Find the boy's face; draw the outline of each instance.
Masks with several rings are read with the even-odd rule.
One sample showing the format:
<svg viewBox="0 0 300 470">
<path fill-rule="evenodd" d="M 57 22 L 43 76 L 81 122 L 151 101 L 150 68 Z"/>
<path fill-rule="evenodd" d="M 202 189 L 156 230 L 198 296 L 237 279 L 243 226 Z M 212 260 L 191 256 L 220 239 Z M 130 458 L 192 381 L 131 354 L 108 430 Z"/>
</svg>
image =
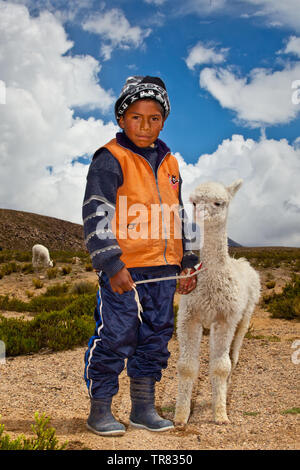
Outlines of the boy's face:
<svg viewBox="0 0 300 470">
<path fill-rule="evenodd" d="M 164 125 L 164 120 L 159 103 L 153 100 L 139 100 L 130 105 L 124 116 L 119 119 L 119 125 L 125 132 L 128 137 L 136 146 L 144 148 L 150 146 L 158 137 Z"/>
</svg>

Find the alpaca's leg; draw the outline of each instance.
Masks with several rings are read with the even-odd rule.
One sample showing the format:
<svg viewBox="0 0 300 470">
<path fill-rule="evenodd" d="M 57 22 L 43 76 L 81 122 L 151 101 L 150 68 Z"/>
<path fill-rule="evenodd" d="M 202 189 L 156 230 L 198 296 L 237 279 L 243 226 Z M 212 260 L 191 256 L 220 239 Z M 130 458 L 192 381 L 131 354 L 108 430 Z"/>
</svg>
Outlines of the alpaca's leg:
<svg viewBox="0 0 300 470">
<path fill-rule="evenodd" d="M 214 323 L 211 328 L 210 337 L 210 376 L 212 387 L 212 400 L 214 419 L 217 424 L 224 424 L 229 422 L 226 410 L 227 386 L 227 380 L 231 371 L 231 361 L 229 355 L 230 347 L 234 332 L 227 323 L 224 322 L 220 323 Z"/>
<path fill-rule="evenodd" d="M 178 391 L 176 405 L 175 416 L 174 420 L 177 425 L 182 425 L 187 423 L 190 413 L 191 398 L 194 381 L 197 378 L 199 366 L 199 349 L 202 336 L 202 326 L 197 322 L 191 320 L 182 322 L 179 317 L 177 332 L 178 337 L 180 354 L 177 366 L 178 372 Z"/>
<path fill-rule="evenodd" d="M 232 342 L 230 354 L 232 366 L 232 371 L 238 362 L 240 350 L 242 345 L 245 334 L 246 334 L 249 327 L 251 316 L 253 309 L 252 307 L 251 309 L 247 309 L 247 312 L 246 312 L 238 325 Z"/>
</svg>

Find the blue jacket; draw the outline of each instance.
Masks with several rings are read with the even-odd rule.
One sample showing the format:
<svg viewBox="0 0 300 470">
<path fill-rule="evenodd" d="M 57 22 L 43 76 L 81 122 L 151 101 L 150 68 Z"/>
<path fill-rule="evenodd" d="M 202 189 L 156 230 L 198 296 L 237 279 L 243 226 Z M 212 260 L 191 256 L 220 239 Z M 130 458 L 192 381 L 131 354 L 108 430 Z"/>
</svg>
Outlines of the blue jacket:
<svg viewBox="0 0 300 470">
<path fill-rule="evenodd" d="M 82 211 L 85 241 L 91 257 L 93 267 L 98 271 L 104 271 L 110 277 L 117 273 L 124 265 L 120 258 L 122 253 L 117 240 L 113 236 L 100 239 L 96 234 L 96 228 L 98 223 L 104 218 L 109 219 L 107 222 L 112 219 L 116 202 L 117 191 L 123 182 L 123 175 L 121 167 L 117 159 L 106 148 L 99 148 L 95 153 L 89 168 L 85 193 Z M 135 146 L 128 138 L 124 132 L 116 134 L 117 142 L 124 147 L 146 158 L 155 171 L 166 154 L 170 151 L 164 142 L 159 139 L 155 142 L 155 147 L 140 148 Z M 187 220 L 186 215 L 184 210 L 181 210 L 183 237 L 182 235 L 183 250 L 182 269 L 189 267 L 193 267 L 198 261 L 198 257 L 193 253 L 185 248 L 188 240 L 186 234 Z M 106 203 L 110 213 L 108 214 L 97 214 L 97 208 L 101 202 Z M 143 272 L 160 272 L 163 268 L 165 274 L 169 267 L 165 265 L 158 270 L 147 267 L 141 268 Z M 183 207 L 181 195 L 181 189 L 182 181 L 180 176 L 179 200 L 179 204 Z M 170 266 L 174 272 L 174 266 Z"/>
</svg>

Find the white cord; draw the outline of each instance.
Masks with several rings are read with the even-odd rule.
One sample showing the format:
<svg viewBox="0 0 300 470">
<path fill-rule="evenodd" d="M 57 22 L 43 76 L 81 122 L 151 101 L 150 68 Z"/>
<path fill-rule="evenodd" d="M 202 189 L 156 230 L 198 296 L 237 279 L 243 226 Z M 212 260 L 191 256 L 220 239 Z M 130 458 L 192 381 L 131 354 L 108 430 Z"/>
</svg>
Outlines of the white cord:
<svg viewBox="0 0 300 470">
<path fill-rule="evenodd" d="M 199 269 L 190 274 L 178 276 L 178 275 L 159 278 L 137 281 L 134 284 L 133 289 L 135 292 L 135 300 L 137 304 L 138 312 L 138 317 L 141 323 L 142 323 L 141 311 L 143 313 L 143 309 L 139 299 L 139 296 L 137 290 L 135 286 L 138 284 L 142 284 L 145 283 L 162 281 L 174 279 L 183 279 L 190 278 L 199 274 L 206 269 L 201 267 L 200 271 Z"/>
<path fill-rule="evenodd" d="M 143 309 L 139 299 L 139 296 L 136 288 L 134 286 L 133 289 L 135 292 L 135 300 L 137 304 L 138 312 L 138 317 L 141 323 L 142 323 L 141 311 L 142 313 L 143 311 Z"/>
<path fill-rule="evenodd" d="M 135 285 L 152 282 L 165 281 L 165 280 L 180 279 L 190 278 L 194 276 L 198 275 L 206 269 L 207 268 L 201 268 L 201 270 L 196 271 L 190 274 L 177 276 L 179 275 L 165 277 L 149 279 L 147 280 L 136 281 L 134 284 Z"/>
</svg>

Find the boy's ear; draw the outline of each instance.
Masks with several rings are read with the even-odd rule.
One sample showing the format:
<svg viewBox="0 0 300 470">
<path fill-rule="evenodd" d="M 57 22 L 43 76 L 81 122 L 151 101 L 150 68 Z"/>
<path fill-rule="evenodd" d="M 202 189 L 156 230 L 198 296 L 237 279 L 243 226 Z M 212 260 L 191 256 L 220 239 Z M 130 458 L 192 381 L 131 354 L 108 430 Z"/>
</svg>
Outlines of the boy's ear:
<svg viewBox="0 0 300 470">
<path fill-rule="evenodd" d="M 124 118 L 122 115 L 119 120 L 119 124 L 118 122 L 120 128 L 124 129 Z"/>
</svg>

